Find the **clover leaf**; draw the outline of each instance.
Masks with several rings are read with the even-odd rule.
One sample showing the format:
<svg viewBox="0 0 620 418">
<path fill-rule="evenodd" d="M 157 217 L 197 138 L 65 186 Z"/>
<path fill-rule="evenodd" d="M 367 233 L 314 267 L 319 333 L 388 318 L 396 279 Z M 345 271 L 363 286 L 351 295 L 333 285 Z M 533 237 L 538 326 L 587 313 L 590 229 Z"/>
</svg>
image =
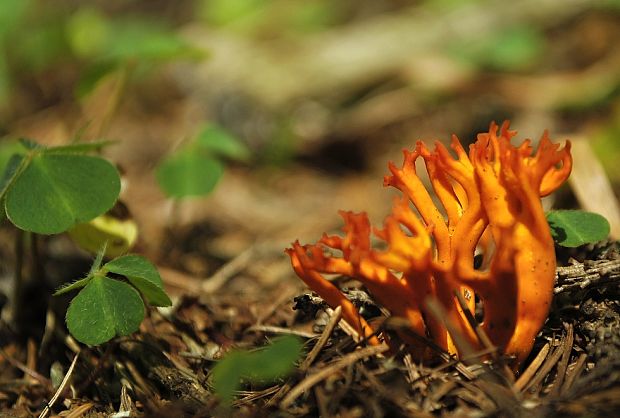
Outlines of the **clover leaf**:
<svg viewBox="0 0 620 418">
<path fill-rule="evenodd" d="M 585 244 L 598 242 L 607 238 L 610 231 L 610 226 L 608 221 L 602 216 L 595 213 L 577 210 L 555 210 L 547 213 L 546 217 L 551 229 L 552 236 L 558 245 L 565 247 L 577 247 Z"/>
<path fill-rule="evenodd" d="M 125 276 L 138 290 L 140 290 L 149 303 L 154 306 L 171 306 L 171 301 L 164 290 L 162 280 L 156 268 L 145 258 L 138 255 L 130 254 L 118 258 L 104 265 L 105 269 L 111 272 Z"/>
<path fill-rule="evenodd" d="M 295 336 L 282 336 L 273 340 L 271 344 L 255 351 L 234 350 L 227 354 L 213 369 L 211 379 L 216 393 L 225 404 L 229 404 L 232 400 L 235 391 L 239 389 L 242 380 L 257 384 L 265 384 L 287 376 L 294 368 L 302 353 L 303 343 Z"/>
<path fill-rule="evenodd" d="M 31 141 L 23 140 L 22 144 L 26 150 L 22 153 L 14 154 L 7 163 L 2 181 L 0 195 L 6 215 L 13 224 L 23 230 L 43 234 L 53 234 L 66 231 L 77 223 L 86 222 L 102 214 L 112 207 L 120 191 L 120 177 L 115 167 L 105 159 L 95 156 L 83 155 L 77 152 L 89 150 L 96 145 L 81 145 L 53 148 L 46 148 Z"/>
<path fill-rule="evenodd" d="M 107 341 L 116 336 L 122 336 L 130 334 L 137 330 L 144 317 L 145 311 L 144 305 L 140 296 L 136 289 L 126 283 L 103 276 L 94 276 L 72 301 L 66 315 L 67 326 L 72 335 L 78 340 L 89 345 L 97 345 Z"/>
<path fill-rule="evenodd" d="M 250 157 L 250 151 L 241 141 L 220 127 L 211 125 L 203 128 L 195 138 L 163 161 L 157 168 L 157 179 L 163 191 L 170 197 L 176 199 L 191 197 L 205 196 L 212 192 L 224 173 L 225 162 L 230 160 L 246 162 Z"/>
<path fill-rule="evenodd" d="M 79 294 L 72 300 L 66 315 L 66 321 L 69 331 L 78 341 L 90 345 L 101 344 L 117 336 L 125 336 L 137 331 L 145 315 L 145 307 L 140 292 L 149 304 L 156 306 L 170 306 L 172 303 L 164 290 L 162 281 L 156 268 L 146 259 L 137 255 L 126 255 L 115 259 L 103 265 L 101 263 L 106 250 L 105 244 L 100 250 L 87 276 L 60 288 L 55 292 L 55 296 L 79 289 Z M 114 273 L 114 278 L 108 275 Z"/>
</svg>

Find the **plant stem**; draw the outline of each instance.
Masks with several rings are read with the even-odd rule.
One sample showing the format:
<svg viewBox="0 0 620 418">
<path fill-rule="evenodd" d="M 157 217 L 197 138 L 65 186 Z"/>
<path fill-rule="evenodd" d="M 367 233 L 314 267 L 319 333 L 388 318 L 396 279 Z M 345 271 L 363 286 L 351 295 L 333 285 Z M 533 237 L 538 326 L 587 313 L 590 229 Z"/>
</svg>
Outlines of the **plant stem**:
<svg viewBox="0 0 620 418">
<path fill-rule="evenodd" d="M 39 246 L 39 241 L 40 239 L 38 234 L 27 233 L 30 235 L 30 249 L 32 258 L 31 262 L 32 268 L 32 275 L 37 281 L 44 282 L 45 280 L 44 257 L 44 253 L 42 256 Z"/>
<path fill-rule="evenodd" d="M 12 321 L 16 328 L 20 328 L 20 319 L 22 311 L 23 300 L 22 299 L 24 288 L 23 272 L 24 262 L 24 241 L 26 232 L 18 229 L 16 230 L 17 234 L 14 241 L 15 247 L 14 246 L 15 256 L 14 277 L 12 303 Z"/>
<path fill-rule="evenodd" d="M 106 135 L 110 127 L 113 118 L 117 112 L 118 109 L 126 88 L 127 80 L 132 69 L 130 65 L 124 65 L 116 72 L 116 79 L 112 88 L 113 89 L 103 110 L 104 111 L 99 114 L 100 118 L 96 119 L 94 130 L 94 139 L 99 139 Z"/>
</svg>

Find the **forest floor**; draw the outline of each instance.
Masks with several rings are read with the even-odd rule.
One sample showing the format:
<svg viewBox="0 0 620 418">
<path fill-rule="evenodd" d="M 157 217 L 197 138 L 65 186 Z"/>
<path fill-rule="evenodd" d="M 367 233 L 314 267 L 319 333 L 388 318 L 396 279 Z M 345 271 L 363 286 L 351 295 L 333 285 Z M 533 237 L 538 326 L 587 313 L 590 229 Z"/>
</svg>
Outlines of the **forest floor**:
<svg viewBox="0 0 620 418">
<path fill-rule="evenodd" d="M 104 83 L 88 97 L 71 102 L 74 74 L 61 68 L 21 79 L 20 101 L 5 132 L 56 146 L 83 132 L 87 140 L 93 126 L 119 142 L 103 154 L 120 167 L 124 179 L 122 197 L 141 233 L 135 251 L 156 263 L 174 307 L 149 310 L 139 332 L 96 347 L 82 346 L 69 336 L 63 323 L 68 299 L 50 297 L 55 288 L 86 273 L 93 259 L 63 235 L 33 240 L 43 270 L 23 271 L 26 286 L 19 299 L 22 316 L 0 322 L 0 417 L 314 417 L 612 417 L 620 407 L 620 243 L 611 241 L 572 250 L 559 249 L 554 305 L 532 353 L 516 377 L 506 371 L 503 359 L 488 351 L 461 362 L 441 354 L 422 364 L 403 350 L 397 352 L 355 341 L 339 320 L 295 275 L 284 250 L 292 241 L 313 242 L 323 233 L 340 230 L 339 210 L 367 211 L 374 225 L 388 213 L 393 195 L 381 187 L 387 161 L 401 162 L 403 148 L 411 149 L 416 140 L 446 139 L 455 131 L 467 145 L 496 118 L 510 118 L 522 137 L 538 138 L 546 127 L 555 141 L 573 140 L 574 171 L 568 185 L 544 202 L 545 207 L 581 208 L 606 215 L 617 238 L 619 234 L 617 140 L 619 133 L 620 13 L 579 0 L 514 1 L 508 15 L 504 1 L 472 2 L 456 13 L 419 12 L 426 2 L 350 1 L 351 20 L 317 34 L 273 40 L 269 31 L 255 39 L 188 24 L 182 33 L 210 53 L 202 69 L 184 65 L 167 67 L 152 78 L 129 83 L 119 101 L 112 84 Z M 206 122 L 215 122 L 243 140 L 256 158 L 248 164 L 231 164 L 215 191 L 205 199 L 171 203 L 157 186 L 153 167 Z M 221 404 L 212 387 L 211 370 L 229 350 L 260 348 L 279 335 L 297 335 L 304 343 L 304 354 L 292 375 L 271 385 L 245 384 L 230 408 Z M 500 30 L 514 26 L 527 40 L 533 27 L 545 48 L 513 69 L 500 42 L 488 53 Z M 16 232 L 4 224 L 0 229 L 0 290 L 3 312 L 12 300 Z M 350 297 L 372 319 L 382 311 L 357 283 L 341 279 Z M 403 331 L 396 320 L 382 323 L 386 332 Z M 453 56 L 455 50 L 473 55 L 467 63 Z M 389 6 L 371 19 L 378 2 Z M 361 39 L 367 41 L 363 48 L 349 48 Z"/>
<path fill-rule="evenodd" d="M 76 344 L 56 322 L 61 321 L 52 310 L 48 312 L 42 337 L 22 340 L 4 323 L 0 389 L 1 416 L 27 417 L 40 415 L 71 417 L 275 416 L 288 417 L 336 416 L 349 417 L 573 416 L 577 417 L 612 416 L 620 406 L 620 291 L 620 247 L 613 241 L 571 251 L 560 250 L 555 300 L 550 317 L 536 342 L 533 352 L 516 379 L 499 356 L 488 361 L 488 351 L 462 362 L 438 353 L 434 361 L 419 363 L 405 351 L 387 352 L 387 346 L 368 346 L 363 342 L 356 343 L 339 320 L 339 312 L 329 310 L 320 298 L 306 292 L 297 280 L 273 280 L 284 255 L 265 244 L 253 246 L 224 264 L 206 282 L 191 277 L 181 263 L 171 263 L 161 270 L 176 300 L 173 309 L 151 309 L 139 332 L 92 349 Z M 247 349 L 262 346 L 274 336 L 295 335 L 304 340 L 305 354 L 295 371 L 287 378 L 266 386 L 246 384 L 230 407 L 223 406 L 211 387 L 210 372 L 216 361 L 232 347 Z M 369 296 L 352 281 L 341 283 L 349 289 L 349 296 L 371 319 L 381 312 Z M 205 237 L 199 228 L 184 228 L 173 237 L 191 247 Z M 70 382 L 58 390 L 58 383 L 38 371 L 60 369 L 60 376 L 69 369 Z M 384 322 L 387 332 L 398 328 L 398 322 Z M 185 259 L 176 253 L 166 256 L 168 261 Z"/>
</svg>

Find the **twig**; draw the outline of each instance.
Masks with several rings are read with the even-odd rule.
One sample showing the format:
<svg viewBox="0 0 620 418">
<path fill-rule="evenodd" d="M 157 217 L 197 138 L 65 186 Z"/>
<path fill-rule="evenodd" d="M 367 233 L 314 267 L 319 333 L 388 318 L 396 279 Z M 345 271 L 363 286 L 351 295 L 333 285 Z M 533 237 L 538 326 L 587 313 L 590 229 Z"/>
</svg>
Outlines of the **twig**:
<svg viewBox="0 0 620 418">
<path fill-rule="evenodd" d="M 556 274 L 554 292 L 556 295 L 565 292 L 582 290 L 588 288 L 596 287 L 611 283 L 620 281 L 620 259 L 618 260 L 605 260 L 595 261 L 587 264 L 581 263 L 575 265 L 556 268 Z"/>
<path fill-rule="evenodd" d="M 471 383 L 463 382 L 461 383 L 466 387 L 474 386 L 480 389 L 486 398 L 490 399 L 496 406 L 497 409 L 493 415 L 502 416 L 509 418 L 524 418 L 524 409 L 520 401 L 520 397 L 510 388 L 487 380 L 479 379 Z M 486 411 L 490 416 L 492 411 Z"/>
<path fill-rule="evenodd" d="M 453 366 L 460 374 L 468 380 L 473 381 L 482 376 L 480 372 L 482 368 L 474 370 L 466 364 L 474 360 L 476 360 L 473 365 L 480 366 L 480 359 L 490 353 L 486 349 L 481 351 L 472 353 L 459 359 L 446 355 L 443 359 L 447 362 L 439 366 L 438 366 L 431 370 L 431 374 L 437 373 Z M 421 375 L 418 379 L 419 380 L 428 376 L 425 375 Z"/>
<path fill-rule="evenodd" d="M 317 334 L 312 333 L 304 331 L 283 327 L 272 326 L 266 325 L 253 325 L 247 329 L 247 331 L 264 332 L 278 334 L 295 335 L 304 338 L 313 338 L 317 337 Z"/>
<path fill-rule="evenodd" d="M 455 397 L 467 402 L 469 404 L 475 405 L 485 416 L 493 416 L 493 413 L 497 414 L 497 406 L 495 402 L 491 400 L 490 395 L 484 390 L 471 382 L 461 380 L 459 383 L 464 387 L 461 389 L 455 389 L 453 393 Z"/>
<path fill-rule="evenodd" d="M 280 404 L 281 408 L 285 409 L 298 397 L 303 393 L 311 388 L 337 371 L 350 365 L 364 358 L 374 356 L 385 352 L 389 350 L 389 347 L 385 344 L 380 344 L 382 345 L 371 346 L 353 352 L 343 357 L 338 361 L 327 367 L 309 376 L 292 389 Z"/>
<path fill-rule="evenodd" d="M 83 417 L 86 413 L 87 412 L 95 406 L 95 404 L 93 403 L 90 402 L 83 404 L 71 410 L 65 417 L 66 418 L 79 418 Z"/>
<path fill-rule="evenodd" d="M 40 414 L 38 418 L 43 418 L 47 417 L 53 406 L 63 392 L 71 377 L 79 356 L 79 353 L 74 356 L 74 358 L 70 366 L 61 383 L 53 396 Z"/>
<path fill-rule="evenodd" d="M 329 412 L 329 399 L 322 387 L 319 386 L 314 388 L 315 397 L 317 402 L 317 407 L 319 411 L 319 416 L 322 417 L 329 418 L 332 416 Z"/>
<path fill-rule="evenodd" d="M 514 385 L 517 391 L 521 391 L 525 387 L 535 374 L 540 367 L 544 361 L 550 349 L 550 345 L 548 342 L 538 353 L 530 365 L 517 380 Z"/>
<path fill-rule="evenodd" d="M 574 366 L 567 375 L 561 390 L 561 394 L 566 394 L 571 388 L 573 384 L 576 379 L 581 373 L 585 364 L 587 358 L 587 354 L 583 353 L 579 357 Z"/>
<path fill-rule="evenodd" d="M 335 327 L 342 318 L 342 309 L 339 305 L 334 311 L 321 335 L 319 339 L 313 348 L 304 360 L 300 366 L 300 370 L 304 372 L 307 371 L 327 342 L 333 331 Z"/>
<path fill-rule="evenodd" d="M 248 392 L 241 392 L 242 395 L 246 393 L 248 394 L 246 396 L 234 402 L 233 406 L 237 407 L 242 405 L 249 404 L 257 400 L 268 396 L 278 391 L 278 384 L 264 389 L 260 391 Z"/>
<path fill-rule="evenodd" d="M 125 360 L 123 363 L 124 366 L 133 380 L 134 383 L 147 398 L 152 398 L 156 396 L 157 392 L 152 382 L 144 378 L 134 363 L 130 360 Z M 154 375 L 161 376 L 161 368 L 156 366 L 152 367 L 151 371 Z"/>
<path fill-rule="evenodd" d="M 26 362 L 25 364 L 28 370 L 35 371 L 37 368 L 37 351 L 35 342 L 32 338 L 28 338 L 26 345 Z"/>
<path fill-rule="evenodd" d="M 345 321 L 339 321 L 338 325 L 340 329 L 352 338 L 354 342 L 359 344 L 362 340 L 363 339 L 357 331 L 350 325 Z M 326 310 L 325 308 L 326 313 L 330 316 L 334 314 L 334 312 L 331 308 L 327 308 Z"/>
<path fill-rule="evenodd" d="M 469 309 L 466 301 L 461 291 L 455 291 L 454 293 L 470 325 L 475 332 L 482 346 L 489 351 L 495 360 L 499 359 L 498 358 L 497 351 L 497 347 L 495 347 L 489 338 L 484 330 L 480 326 Z"/>
<path fill-rule="evenodd" d="M 566 374 L 574 339 L 573 326 L 572 324 L 566 324 L 567 335 L 563 342 L 562 348 L 563 350 L 562 357 L 558 365 L 557 373 L 555 381 L 553 385 L 552 394 L 557 396 L 561 391 L 561 390 Z"/>
<path fill-rule="evenodd" d="M 316 358 L 325 345 L 342 316 L 342 309 L 339 305 L 333 312 L 323 332 L 315 345 L 299 367 L 300 372 L 305 373 Z M 269 404 L 275 404 L 279 402 L 290 389 L 292 386 L 290 381 L 283 385 L 273 397 L 269 400 Z"/>
<path fill-rule="evenodd" d="M 116 342 L 113 341 L 107 345 L 103 354 L 99 359 L 95 367 L 92 369 L 87 378 L 80 382 L 77 388 L 77 392 L 80 393 L 88 387 L 99 375 L 102 371 L 108 359 L 116 346 Z"/>
<path fill-rule="evenodd" d="M 219 269 L 209 278 L 202 283 L 201 290 L 206 293 L 213 293 L 223 286 L 228 280 L 245 268 L 254 257 L 256 250 L 256 246 L 252 246 L 242 252 Z"/>
<path fill-rule="evenodd" d="M 447 380 L 438 385 L 425 399 L 423 405 L 423 411 L 430 411 L 434 409 L 434 405 L 438 403 L 441 399 L 456 387 L 457 387 L 457 382 L 454 380 Z"/>
<path fill-rule="evenodd" d="M 21 362 L 15 359 L 8 355 L 4 349 L 0 347 L 0 354 L 5 359 L 14 367 L 21 371 L 27 376 L 34 379 L 43 385 L 51 387 L 52 385 L 51 380 L 40 374 L 34 370 L 30 368 Z"/>
<path fill-rule="evenodd" d="M 411 413 L 403 402 L 402 398 L 399 393 L 396 392 L 387 387 L 369 370 L 363 365 L 358 365 L 358 370 L 362 373 L 366 380 L 377 393 L 391 402 L 402 411 Z M 420 416 L 428 417 L 428 415 L 421 412 L 415 416 L 422 417 Z"/>
<path fill-rule="evenodd" d="M 57 331 L 63 338 L 65 345 L 72 351 L 76 354 L 78 354 L 81 350 L 81 348 L 74 338 L 70 335 L 63 332 L 57 329 Z"/>
<path fill-rule="evenodd" d="M 452 356 L 445 351 L 436 343 L 432 340 L 424 336 L 419 335 L 413 331 L 408 320 L 404 318 L 391 316 L 386 318 L 382 325 L 387 329 L 393 329 L 407 334 L 407 336 L 417 340 L 431 349 L 441 358 L 446 361 L 450 361 L 454 359 Z"/>
<path fill-rule="evenodd" d="M 543 364 L 534 377 L 528 383 L 522 390 L 524 392 L 542 381 L 548 374 L 557 363 L 560 359 L 565 350 L 565 337 L 562 342 L 562 344 L 558 347 L 549 355 L 548 355 Z"/>
<path fill-rule="evenodd" d="M 403 318 L 393 317 L 389 317 L 384 321 L 384 325 L 407 333 L 407 335 L 412 337 L 425 344 L 434 351 L 435 351 L 440 358 L 446 362 L 433 370 L 435 372 L 453 366 L 468 380 L 474 380 L 477 376 L 474 372 L 470 370 L 464 362 L 482 357 L 489 354 L 488 350 L 484 350 L 477 352 L 472 352 L 467 356 L 463 356 L 460 360 L 446 352 L 433 341 L 425 337 L 419 335 L 411 330 L 408 321 Z M 415 379 L 410 382 L 412 384 L 426 376 L 420 376 L 419 378 Z"/>
<path fill-rule="evenodd" d="M 128 385 L 126 384 L 122 384 L 121 388 L 120 399 L 120 403 L 118 413 L 125 412 L 131 412 L 134 408 L 134 406 L 131 397 L 128 392 Z"/>
</svg>

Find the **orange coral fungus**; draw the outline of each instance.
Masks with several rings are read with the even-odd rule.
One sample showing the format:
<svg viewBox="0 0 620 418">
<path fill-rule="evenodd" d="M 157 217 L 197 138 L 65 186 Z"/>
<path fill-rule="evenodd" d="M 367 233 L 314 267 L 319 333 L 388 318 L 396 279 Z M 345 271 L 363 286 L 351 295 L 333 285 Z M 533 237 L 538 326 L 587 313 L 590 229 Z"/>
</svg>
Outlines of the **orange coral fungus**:
<svg viewBox="0 0 620 418">
<path fill-rule="evenodd" d="M 303 245 L 296 241 L 287 251 L 297 274 L 332 307 L 342 306 L 344 319 L 373 344 L 381 338 L 364 320 L 350 301 L 324 274 L 342 274 L 359 280 L 377 300 L 395 316 L 406 318 L 414 332 L 433 341 L 451 354 L 462 355 L 466 349 L 482 349 L 481 345 L 455 296 L 460 292 L 473 313 L 475 295 L 481 301 L 484 313 L 481 326 L 492 343 L 504 353 L 515 356 L 517 366 L 528 356 L 537 334 L 547 317 L 551 302 L 556 262 L 553 243 L 539 197 L 550 194 L 565 181 L 571 169 L 570 141 L 561 149 L 544 132 L 535 154 L 528 139 L 516 148 L 509 142 L 515 134 L 505 122 L 500 129 L 492 122 L 488 133 L 479 134 L 468 154 L 454 135 L 451 145 L 456 158 L 439 142 L 432 152 L 420 141 L 414 151 L 405 151 L 402 168 L 389 164 L 390 175 L 385 177 L 384 184 L 398 188 L 406 197 L 396 201 L 381 230 L 375 231 L 376 236 L 387 244 L 381 249 L 372 249 L 370 241 L 371 226 L 365 213 L 340 212 L 345 222 L 344 237 L 324 235 L 316 245 Z M 415 162 L 422 157 L 439 205 L 435 201 L 416 172 Z M 484 248 L 484 269 L 474 269 L 474 254 L 477 247 Z M 439 317 L 432 305 L 441 307 L 446 317 Z M 402 336 L 417 349 L 416 340 Z"/>
</svg>

